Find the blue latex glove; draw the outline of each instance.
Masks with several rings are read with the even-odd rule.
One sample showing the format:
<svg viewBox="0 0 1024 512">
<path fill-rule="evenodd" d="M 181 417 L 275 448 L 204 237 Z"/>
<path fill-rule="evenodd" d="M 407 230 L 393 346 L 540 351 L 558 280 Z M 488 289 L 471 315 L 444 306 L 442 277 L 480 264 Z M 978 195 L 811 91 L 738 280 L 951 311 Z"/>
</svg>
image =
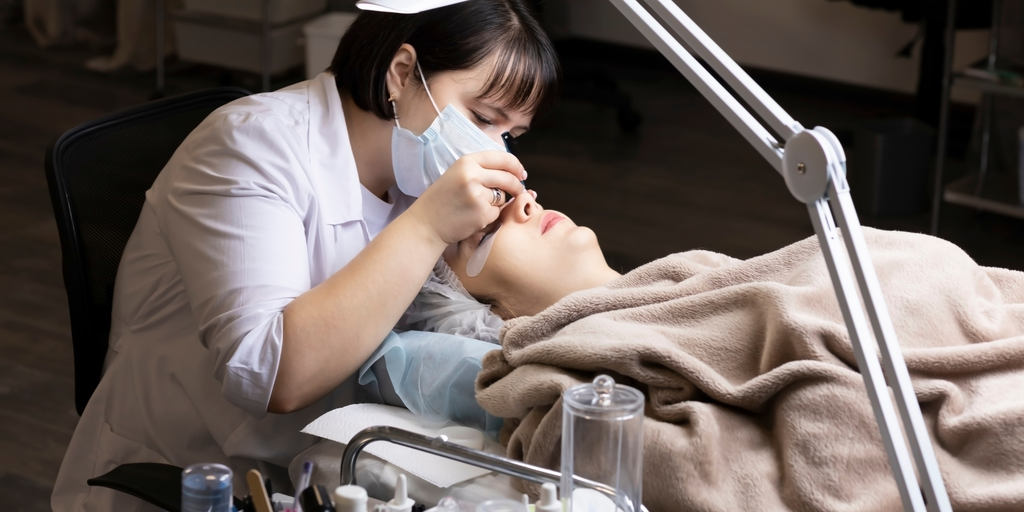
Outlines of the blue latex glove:
<svg viewBox="0 0 1024 512">
<path fill-rule="evenodd" d="M 382 403 L 404 406 L 412 412 L 433 421 L 452 420 L 463 425 L 479 429 L 495 438 L 503 420 L 485 412 L 475 400 L 475 380 L 482 366 L 482 359 L 487 352 L 500 349 L 498 345 L 473 339 L 443 334 L 415 331 L 392 332 L 360 369 L 358 382 L 363 390 Z"/>
</svg>

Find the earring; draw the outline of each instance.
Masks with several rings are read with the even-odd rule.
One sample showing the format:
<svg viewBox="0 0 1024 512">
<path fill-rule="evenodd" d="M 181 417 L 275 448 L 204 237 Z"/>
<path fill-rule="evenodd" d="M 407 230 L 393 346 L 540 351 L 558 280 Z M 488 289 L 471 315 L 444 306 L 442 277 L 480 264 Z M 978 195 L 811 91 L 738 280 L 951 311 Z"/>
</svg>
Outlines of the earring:
<svg viewBox="0 0 1024 512">
<path fill-rule="evenodd" d="M 394 93 L 390 91 L 388 100 L 392 107 L 392 114 L 397 126 L 401 127 L 398 123 L 399 116 L 397 110 L 397 106 L 394 100 Z"/>
<path fill-rule="evenodd" d="M 389 92 L 389 97 L 387 101 L 391 103 L 392 109 L 394 119 L 398 119 L 397 107 L 395 103 L 395 97 L 394 92 L 390 91 Z"/>
</svg>

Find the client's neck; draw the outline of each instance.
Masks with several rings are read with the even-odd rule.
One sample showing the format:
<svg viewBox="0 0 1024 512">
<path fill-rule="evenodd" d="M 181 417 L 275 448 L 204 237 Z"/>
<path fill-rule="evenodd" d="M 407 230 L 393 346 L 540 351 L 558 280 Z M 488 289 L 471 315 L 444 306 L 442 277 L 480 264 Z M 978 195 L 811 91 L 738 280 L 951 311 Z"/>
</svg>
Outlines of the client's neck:
<svg viewBox="0 0 1024 512">
<path fill-rule="evenodd" d="M 588 276 L 588 280 L 590 281 L 589 285 L 584 288 L 580 288 L 581 290 L 605 286 L 612 281 L 622 276 L 622 275 L 606 265 L 594 271 L 592 275 Z"/>
<path fill-rule="evenodd" d="M 545 295 L 538 295 L 534 293 L 527 293 L 519 296 L 533 298 L 528 303 L 512 304 L 507 304 L 509 316 L 531 316 L 537 314 L 553 305 L 570 294 L 590 289 L 601 287 L 622 276 L 606 265 L 602 264 L 589 269 L 574 276 L 564 276 L 568 278 L 545 290 Z"/>
</svg>

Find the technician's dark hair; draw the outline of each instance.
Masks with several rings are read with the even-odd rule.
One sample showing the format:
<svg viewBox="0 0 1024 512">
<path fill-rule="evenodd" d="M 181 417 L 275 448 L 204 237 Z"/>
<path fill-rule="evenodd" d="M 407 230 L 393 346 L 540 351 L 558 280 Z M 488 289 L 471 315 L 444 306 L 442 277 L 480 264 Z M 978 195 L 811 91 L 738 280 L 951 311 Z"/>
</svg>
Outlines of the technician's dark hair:
<svg viewBox="0 0 1024 512">
<path fill-rule="evenodd" d="M 407 43 L 414 47 L 426 80 L 438 72 L 472 69 L 494 54 L 496 61 L 480 97 L 497 100 L 504 109 L 541 115 L 549 109 L 557 98 L 560 86 L 561 70 L 553 45 L 524 0 L 471 0 L 411 15 L 393 14 L 365 11 L 358 16 L 341 40 L 329 70 L 335 74 L 337 86 L 350 95 L 357 106 L 384 119 L 394 119 L 387 91 L 386 78 L 391 62 L 402 44 Z"/>
</svg>

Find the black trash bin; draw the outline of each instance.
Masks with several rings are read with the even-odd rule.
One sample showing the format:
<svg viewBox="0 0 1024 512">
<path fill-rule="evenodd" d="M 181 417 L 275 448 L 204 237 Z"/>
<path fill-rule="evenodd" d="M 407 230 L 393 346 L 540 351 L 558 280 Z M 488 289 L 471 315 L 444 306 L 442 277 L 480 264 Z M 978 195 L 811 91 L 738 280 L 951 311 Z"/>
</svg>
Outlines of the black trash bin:
<svg viewBox="0 0 1024 512">
<path fill-rule="evenodd" d="M 929 178 L 934 146 L 935 132 L 931 127 L 911 118 L 897 118 L 867 123 L 854 131 L 852 143 L 845 148 L 848 160 L 848 180 L 855 205 L 861 214 L 877 217 L 892 217 L 912 215 L 926 210 L 929 205 Z"/>
</svg>

